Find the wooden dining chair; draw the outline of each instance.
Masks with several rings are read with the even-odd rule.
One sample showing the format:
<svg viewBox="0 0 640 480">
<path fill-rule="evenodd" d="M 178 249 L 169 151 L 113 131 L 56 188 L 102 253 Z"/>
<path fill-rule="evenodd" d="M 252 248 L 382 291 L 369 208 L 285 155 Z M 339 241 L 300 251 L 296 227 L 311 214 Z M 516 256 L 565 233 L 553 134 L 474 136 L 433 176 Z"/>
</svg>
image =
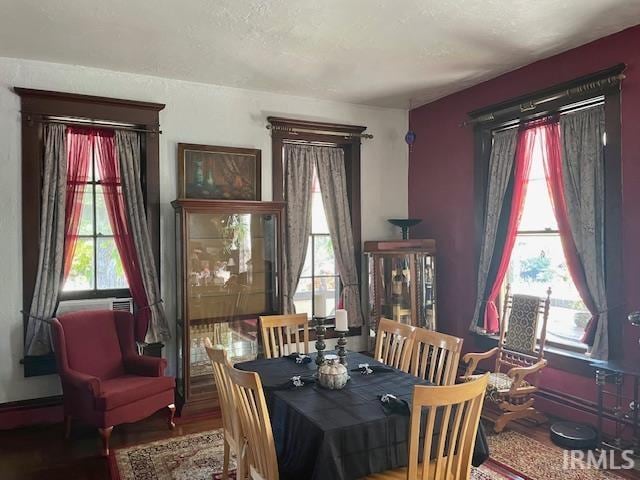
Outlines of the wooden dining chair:
<svg viewBox="0 0 640 480">
<path fill-rule="evenodd" d="M 247 442 L 247 454 L 248 472 L 250 480 L 278 480 L 279 476 L 275 445 L 271 424 L 260 377 L 256 372 L 248 372 L 229 367 L 228 370 L 234 393 L 235 405 L 239 415 L 241 426 Z"/>
<path fill-rule="evenodd" d="M 408 372 L 411 352 L 413 341 L 413 332 L 415 328 L 409 325 L 385 318 L 381 318 L 379 322 L 374 355 L 375 359 L 389 366 Z"/>
<path fill-rule="evenodd" d="M 222 417 L 224 440 L 224 450 L 222 480 L 229 479 L 229 467 L 230 453 L 235 454 L 237 461 L 237 472 L 236 477 L 243 480 L 246 471 L 244 453 L 244 448 L 245 442 L 240 423 L 238 412 L 235 406 L 235 401 L 233 393 L 233 387 L 229 375 L 228 370 L 232 368 L 225 351 L 220 345 L 213 346 L 208 336 L 205 340 L 205 348 L 212 365 L 213 369 L 214 378 L 219 398 Z"/>
<path fill-rule="evenodd" d="M 264 348 L 264 353 L 266 358 L 278 358 L 295 352 L 309 354 L 309 336 L 308 319 L 306 313 L 299 314 L 282 315 L 260 316 L 261 332 Z"/>
<path fill-rule="evenodd" d="M 470 478 L 470 472 L 472 457 L 488 380 L 488 373 L 478 379 L 468 383 L 448 386 L 414 386 L 410 431 L 408 467 L 388 471 L 368 476 L 364 480 L 458 480 Z M 419 463 L 419 457 L 430 460 Z M 434 432 L 438 432 L 435 437 L 434 443 Z"/>
<path fill-rule="evenodd" d="M 435 385 L 451 385 L 455 384 L 463 342 L 461 338 L 422 328 L 416 328 L 413 335 L 413 343 L 410 364 L 410 373 Z"/>
</svg>

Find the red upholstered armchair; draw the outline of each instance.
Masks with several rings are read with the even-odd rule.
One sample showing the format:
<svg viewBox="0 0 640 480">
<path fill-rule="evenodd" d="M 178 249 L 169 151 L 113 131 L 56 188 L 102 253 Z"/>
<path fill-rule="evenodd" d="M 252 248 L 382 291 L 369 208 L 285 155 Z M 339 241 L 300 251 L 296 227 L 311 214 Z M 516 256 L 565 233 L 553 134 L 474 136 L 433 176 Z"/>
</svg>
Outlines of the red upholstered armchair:
<svg viewBox="0 0 640 480">
<path fill-rule="evenodd" d="M 169 426 L 173 429 L 175 379 L 163 374 L 167 363 L 163 359 L 138 355 L 135 347 L 134 334 L 134 318 L 130 313 L 106 310 L 76 312 L 65 314 L 53 320 L 53 336 L 58 367 L 64 394 L 64 407 L 67 437 L 69 436 L 72 417 L 99 428 L 106 456 L 109 451 L 109 439 L 114 425 L 138 421 L 165 407 L 169 408 Z"/>
</svg>

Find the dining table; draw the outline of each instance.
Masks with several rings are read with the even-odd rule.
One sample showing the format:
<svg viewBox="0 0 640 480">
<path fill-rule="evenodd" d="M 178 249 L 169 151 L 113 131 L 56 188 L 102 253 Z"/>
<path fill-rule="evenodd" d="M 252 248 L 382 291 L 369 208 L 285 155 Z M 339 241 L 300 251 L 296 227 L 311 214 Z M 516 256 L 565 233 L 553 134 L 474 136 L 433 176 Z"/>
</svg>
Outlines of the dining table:
<svg viewBox="0 0 640 480">
<path fill-rule="evenodd" d="M 346 358 L 350 378 L 345 387 L 339 390 L 326 389 L 313 380 L 317 367 L 314 360 L 316 354 L 310 354 L 311 360 L 306 363 L 297 363 L 295 356 L 255 360 L 234 364 L 237 369 L 257 372 L 261 378 L 273 431 L 281 480 L 352 480 L 371 474 L 407 466 L 410 413 L 386 408 L 379 398 L 386 394 L 394 395 L 400 403 L 404 399 L 410 407 L 414 386 L 429 385 L 427 381 L 400 370 L 391 368 L 362 353 L 348 352 Z M 472 464 L 477 467 L 490 456 L 484 430 L 480 424 L 474 450 Z M 374 373 L 362 374 L 358 368 L 366 363 Z M 295 387 L 290 379 L 299 375 L 304 385 Z"/>
</svg>

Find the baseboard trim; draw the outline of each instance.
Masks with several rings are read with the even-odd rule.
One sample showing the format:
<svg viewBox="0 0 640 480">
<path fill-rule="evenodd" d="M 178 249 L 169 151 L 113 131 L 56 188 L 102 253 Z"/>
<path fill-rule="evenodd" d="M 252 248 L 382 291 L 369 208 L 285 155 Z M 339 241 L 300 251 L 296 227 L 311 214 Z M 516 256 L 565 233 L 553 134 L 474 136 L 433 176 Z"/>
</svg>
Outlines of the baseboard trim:
<svg viewBox="0 0 640 480">
<path fill-rule="evenodd" d="M 545 388 L 541 388 L 535 395 L 537 403 L 540 400 L 558 405 L 565 409 L 570 409 L 593 417 L 596 421 L 598 414 L 597 403 L 566 393 L 553 391 Z M 603 420 L 606 422 L 615 422 L 616 418 L 614 414 L 608 410 L 603 411 Z M 633 426 L 632 419 L 623 418 L 620 420 L 623 425 Z M 553 412 L 547 412 L 542 407 L 540 410 L 553 414 Z"/>
<path fill-rule="evenodd" d="M 59 423 L 63 421 L 64 417 L 63 408 L 63 396 L 54 396 L 25 400 L 5 403 L 0 405 L 0 430 L 7 430 L 24 427 L 38 425 Z"/>
</svg>

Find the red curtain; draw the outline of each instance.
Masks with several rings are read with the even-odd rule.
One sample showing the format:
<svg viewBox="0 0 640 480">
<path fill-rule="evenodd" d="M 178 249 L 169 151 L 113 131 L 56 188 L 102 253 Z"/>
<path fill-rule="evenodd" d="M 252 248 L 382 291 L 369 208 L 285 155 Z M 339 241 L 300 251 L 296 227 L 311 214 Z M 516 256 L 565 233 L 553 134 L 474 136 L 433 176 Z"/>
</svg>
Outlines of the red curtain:
<svg viewBox="0 0 640 480">
<path fill-rule="evenodd" d="M 122 192 L 119 162 L 116 153 L 115 137 L 113 132 L 99 130 L 95 132 L 96 161 L 110 223 L 114 237 L 121 259 L 132 297 L 137 308 L 136 313 L 136 326 L 135 335 L 137 341 L 144 341 L 149 321 L 150 312 L 134 242 L 127 217 L 127 213 Z"/>
<path fill-rule="evenodd" d="M 538 131 L 535 124 L 531 124 L 519 131 L 514 168 L 513 191 L 511 201 L 511 209 L 507 229 L 505 242 L 498 270 L 488 298 L 485 313 L 485 329 L 491 333 L 499 332 L 499 314 L 495 303 L 507 272 L 511 255 L 515 242 L 525 200 L 532 157 L 533 148 Z"/>
<path fill-rule="evenodd" d="M 68 277 L 71 267 L 78 238 L 79 223 L 82 211 L 82 201 L 88 178 L 89 166 L 91 162 L 92 136 L 87 130 L 67 127 L 66 132 L 67 154 L 67 184 L 65 214 L 65 241 L 63 271 L 63 284 Z"/>
<path fill-rule="evenodd" d="M 542 143 L 545 154 L 544 155 L 545 176 L 560 234 L 563 250 L 570 275 L 585 305 L 592 315 L 592 317 L 587 326 L 581 342 L 593 345 L 598 319 L 598 310 L 588 288 L 584 271 L 570 227 L 566 203 L 564 194 L 560 132 L 559 124 L 555 122 L 541 127 L 543 135 Z"/>
</svg>

